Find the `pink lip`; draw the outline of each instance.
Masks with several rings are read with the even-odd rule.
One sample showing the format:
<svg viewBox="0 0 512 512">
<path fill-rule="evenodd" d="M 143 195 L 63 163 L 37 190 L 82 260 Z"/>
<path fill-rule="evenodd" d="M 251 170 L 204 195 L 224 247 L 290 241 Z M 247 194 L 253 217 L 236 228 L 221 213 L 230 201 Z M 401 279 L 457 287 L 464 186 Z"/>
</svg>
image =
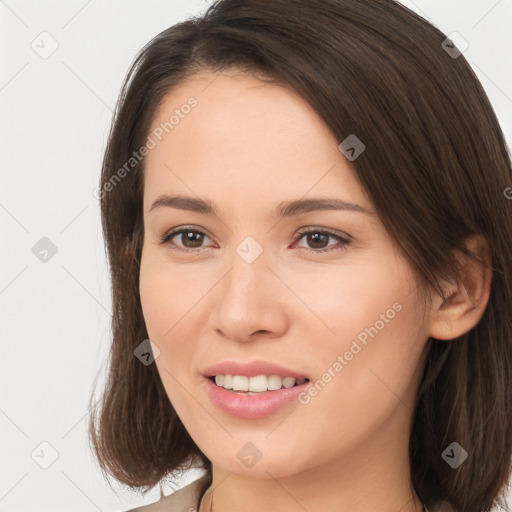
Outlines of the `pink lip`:
<svg viewBox="0 0 512 512">
<path fill-rule="evenodd" d="M 208 368 L 203 372 L 203 376 L 210 377 L 220 374 L 225 375 L 241 375 L 250 377 L 260 375 L 278 375 L 282 377 L 309 378 L 308 376 L 295 371 L 286 367 L 266 361 L 257 360 L 250 363 L 243 363 L 231 361 L 227 361 L 216 364 Z"/>
<path fill-rule="evenodd" d="M 225 389 L 216 385 L 208 376 L 201 379 L 212 401 L 221 411 L 232 416 L 247 419 L 256 419 L 263 418 L 274 413 L 294 401 L 298 401 L 297 397 L 311 382 L 307 381 L 302 384 L 289 388 L 281 388 L 280 390 L 270 391 L 255 395 L 246 395 Z M 269 373 L 279 375 L 282 373 L 273 371 Z M 256 375 L 261 374 L 265 374 L 265 372 L 254 374 Z"/>
</svg>

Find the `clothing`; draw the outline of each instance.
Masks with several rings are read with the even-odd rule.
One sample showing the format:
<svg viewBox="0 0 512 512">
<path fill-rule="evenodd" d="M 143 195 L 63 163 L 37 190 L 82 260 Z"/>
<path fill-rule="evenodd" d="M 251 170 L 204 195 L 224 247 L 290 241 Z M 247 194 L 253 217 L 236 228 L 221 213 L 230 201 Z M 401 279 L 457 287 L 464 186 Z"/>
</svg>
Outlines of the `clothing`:
<svg viewBox="0 0 512 512">
<path fill-rule="evenodd" d="M 210 475 L 206 474 L 191 483 L 154 503 L 125 511 L 128 512 L 198 512 L 201 497 L 207 493 L 210 489 L 211 479 Z M 435 508 L 429 507 L 429 512 L 453 512 L 453 510 L 447 503 Z M 204 506 L 209 510 L 211 494 L 210 491 L 205 497 Z"/>
<path fill-rule="evenodd" d="M 182 488 L 175 491 L 172 494 L 165 496 L 158 501 L 151 504 L 128 510 L 125 512 L 192 512 L 191 508 L 195 512 L 199 510 L 199 503 L 201 498 L 211 483 L 211 476 L 206 474 L 187 485 Z"/>
</svg>

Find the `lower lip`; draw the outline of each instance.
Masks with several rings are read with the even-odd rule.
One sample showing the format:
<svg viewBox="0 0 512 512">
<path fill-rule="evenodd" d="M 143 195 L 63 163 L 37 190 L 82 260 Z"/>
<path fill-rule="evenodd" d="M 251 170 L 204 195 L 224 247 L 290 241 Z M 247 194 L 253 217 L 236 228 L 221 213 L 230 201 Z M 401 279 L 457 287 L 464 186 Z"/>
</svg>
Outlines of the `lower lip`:
<svg viewBox="0 0 512 512">
<path fill-rule="evenodd" d="M 263 418 L 272 414 L 294 401 L 298 401 L 297 396 L 310 384 L 310 380 L 290 388 L 281 388 L 280 390 L 270 391 L 253 395 L 246 395 L 227 390 L 217 385 L 208 378 L 203 378 L 204 383 L 212 401 L 218 408 L 227 414 L 237 417 L 247 419 L 256 419 Z"/>
</svg>

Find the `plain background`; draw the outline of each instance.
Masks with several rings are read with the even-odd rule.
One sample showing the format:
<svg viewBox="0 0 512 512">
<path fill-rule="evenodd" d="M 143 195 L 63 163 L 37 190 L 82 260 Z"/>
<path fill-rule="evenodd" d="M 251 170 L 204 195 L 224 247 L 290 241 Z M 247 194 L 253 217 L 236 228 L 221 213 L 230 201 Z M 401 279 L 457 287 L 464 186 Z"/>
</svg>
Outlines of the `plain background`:
<svg viewBox="0 0 512 512">
<path fill-rule="evenodd" d="M 2 257 L 0 268 L 1 340 L 2 345 L 0 423 L 1 435 L 0 512 L 121 511 L 159 499 L 159 488 L 153 489 L 144 499 L 118 485 L 118 496 L 110 489 L 95 464 L 86 437 L 89 397 L 94 390 L 93 380 L 105 363 L 109 344 L 111 302 L 99 213 L 99 203 L 92 194 L 99 178 L 101 161 L 113 109 L 122 80 L 137 51 L 157 33 L 181 20 L 204 11 L 209 4 L 204 0 L 149 0 L 144 2 L 113 0 L 31 1 L 0 0 L 0 120 L 1 173 L 0 206 Z M 402 2 L 432 22 L 447 35 L 456 30 L 470 44 L 464 54 L 479 77 L 495 109 L 510 146 L 512 136 L 512 0 L 445 1 L 441 0 L 409 0 Z M 45 236 L 58 251 L 43 262 L 34 253 Z M 203 474 L 196 470 L 179 484 L 183 485 Z M 45 59 L 40 53 L 51 50 L 58 43 L 56 51 Z"/>
</svg>

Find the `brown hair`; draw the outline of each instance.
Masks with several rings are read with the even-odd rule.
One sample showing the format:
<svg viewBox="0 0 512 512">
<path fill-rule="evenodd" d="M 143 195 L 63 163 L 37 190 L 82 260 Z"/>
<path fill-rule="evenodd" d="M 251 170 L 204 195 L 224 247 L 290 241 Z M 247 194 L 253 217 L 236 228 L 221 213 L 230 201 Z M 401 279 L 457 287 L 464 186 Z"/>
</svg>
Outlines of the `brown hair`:
<svg viewBox="0 0 512 512">
<path fill-rule="evenodd" d="M 430 507 L 445 499 L 458 512 L 488 511 L 501 498 L 510 475 L 512 451 L 512 204 L 504 192 L 512 183 L 511 159 L 497 117 L 480 83 L 463 55 L 446 52 L 446 35 L 412 11 L 392 0 L 219 0 L 201 16 L 181 22 L 161 32 L 140 51 L 126 77 L 117 104 L 103 162 L 100 189 L 102 223 L 112 282 L 113 318 L 109 373 L 99 415 L 93 406 L 89 424 L 91 444 L 104 473 L 133 488 L 149 490 L 167 476 L 191 468 L 193 461 L 211 473 L 212 465 L 191 438 L 172 407 L 154 364 L 145 367 L 134 355 L 135 348 L 148 337 L 140 304 L 138 282 L 143 233 L 142 203 L 144 158 L 116 184 L 111 179 L 146 141 L 152 120 L 164 97 L 200 70 L 219 72 L 232 68 L 251 73 L 256 72 L 288 85 L 309 102 L 340 142 L 353 133 L 366 145 L 365 151 L 349 164 L 370 197 L 386 229 L 413 264 L 423 284 L 443 296 L 439 279 L 457 276 L 456 251 L 471 255 L 462 245 L 469 235 L 481 234 L 490 246 L 493 276 L 489 302 L 482 318 L 473 329 L 456 339 L 447 341 L 428 339 L 426 362 L 414 413 L 410 442 L 411 478 L 419 497 Z M 440 455 L 455 440 L 470 454 L 467 460 L 455 470 Z"/>
</svg>

